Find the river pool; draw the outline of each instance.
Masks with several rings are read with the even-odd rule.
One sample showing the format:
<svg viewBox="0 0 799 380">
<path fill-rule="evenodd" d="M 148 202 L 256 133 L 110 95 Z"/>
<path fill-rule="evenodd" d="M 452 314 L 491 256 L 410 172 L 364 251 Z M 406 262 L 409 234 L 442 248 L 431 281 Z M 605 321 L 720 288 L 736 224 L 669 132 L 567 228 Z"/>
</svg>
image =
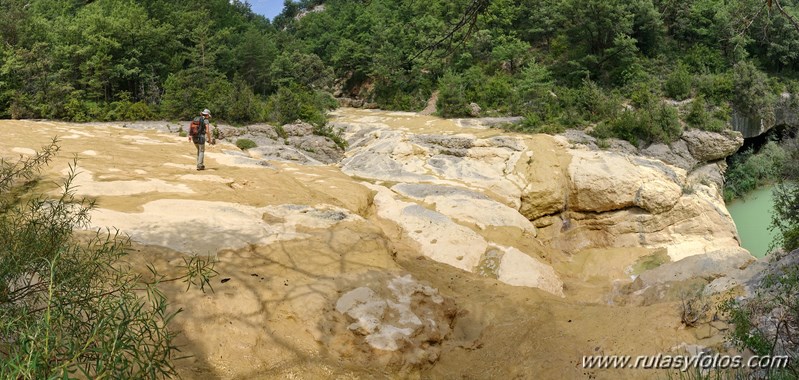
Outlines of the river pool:
<svg viewBox="0 0 799 380">
<path fill-rule="evenodd" d="M 736 225 L 741 241 L 742 247 L 750 251 L 751 254 L 757 257 L 763 257 L 767 252 L 769 246 L 773 238 L 773 234 L 768 230 L 771 220 L 771 216 L 773 212 L 773 196 L 772 194 L 773 186 L 768 186 L 760 188 L 741 199 L 737 199 L 728 203 L 727 207 Z"/>
</svg>

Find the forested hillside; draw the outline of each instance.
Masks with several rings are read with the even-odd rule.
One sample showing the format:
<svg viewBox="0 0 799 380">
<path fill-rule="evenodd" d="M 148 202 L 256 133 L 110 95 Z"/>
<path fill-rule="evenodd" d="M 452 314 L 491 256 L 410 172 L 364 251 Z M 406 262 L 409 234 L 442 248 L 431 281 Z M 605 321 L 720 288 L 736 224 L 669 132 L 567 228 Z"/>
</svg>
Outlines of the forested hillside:
<svg viewBox="0 0 799 380">
<path fill-rule="evenodd" d="M 532 131 L 556 131 L 568 127 L 591 127 L 597 137 L 620 137 L 635 143 L 672 140 L 684 126 L 716 130 L 724 128 L 732 109 L 754 116 L 769 118 L 775 94 L 794 89 L 798 61 L 799 33 L 791 15 L 797 14 L 797 1 L 647 0 L 470 0 L 442 1 L 342 0 L 289 2 L 273 22 L 253 13 L 246 2 L 221 0 L 201 2 L 153 0 L 4 0 L 0 6 L 0 118 L 51 118 L 77 121 L 175 118 L 187 118 L 206 106 L 227 122 L 290 121 L 299 118 L 323 124 L 325 109 L 334 105 L 330 95 L 360 98 L 384 109 L 420 110 L 434 91 L 439 90 L 438 112 L 443 116 L 496 115 L 523 115 L 526 121 L 520 128 Z M 690 105 L 665 101 L 691 99 Z"/>
</svg>

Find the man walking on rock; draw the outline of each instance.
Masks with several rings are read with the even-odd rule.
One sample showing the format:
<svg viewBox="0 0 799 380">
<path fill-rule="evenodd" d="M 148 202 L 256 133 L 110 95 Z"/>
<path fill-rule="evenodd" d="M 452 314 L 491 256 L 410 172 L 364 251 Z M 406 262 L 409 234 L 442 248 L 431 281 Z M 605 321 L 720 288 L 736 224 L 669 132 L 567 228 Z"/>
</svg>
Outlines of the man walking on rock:
<svg viewBox="0 0 799 380">
<path fill-rule="evenodd" d="M 211 134 L 210 122 L 211 114 L 208 109 L 204 109 L 199 117 L 195 118 L 192 122 L 192 126 L 190 126 L 189 141 L 192 141 L 195 145 L 197 149 L 197 160 L 196 162 L 198 171 L 205 169 L 204 160 L 205 142 L 207 141 L 212 144 L 214 143 Z"/>
</svg>

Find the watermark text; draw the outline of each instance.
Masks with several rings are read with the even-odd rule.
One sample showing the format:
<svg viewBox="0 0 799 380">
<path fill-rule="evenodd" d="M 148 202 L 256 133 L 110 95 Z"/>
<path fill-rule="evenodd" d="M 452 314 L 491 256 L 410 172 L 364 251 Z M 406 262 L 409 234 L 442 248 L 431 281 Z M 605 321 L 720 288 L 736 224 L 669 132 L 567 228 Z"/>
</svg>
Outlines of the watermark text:
<svg viewBox="0 0 799 380">
<path fill-rule="evenodd" d="M 665 355 L 661 354 L 644 356 L 599 355 L 582 357 L 582 367 L 588 369 L 677 369 L 684 371 L 694 368 L 699 369 L 739 369 L 743 368 L 758 369 L 772 369 L 787 368 L 790 363 L 790 356 L 753 356 L 746 358 L 739 355 L 706 354 L 702 353 L 693 356 L 683 355 Z"/>
</svg>

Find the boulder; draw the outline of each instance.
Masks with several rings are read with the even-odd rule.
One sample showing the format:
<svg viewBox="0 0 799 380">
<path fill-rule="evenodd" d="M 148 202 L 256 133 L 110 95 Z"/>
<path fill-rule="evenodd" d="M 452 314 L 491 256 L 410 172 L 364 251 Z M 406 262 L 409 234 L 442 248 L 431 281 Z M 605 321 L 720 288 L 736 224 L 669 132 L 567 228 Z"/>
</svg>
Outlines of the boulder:
<svg viewBox="0 0 799 380">
<path fill-rule="evenodd" d="M 743 144 L 743 138 L 740 132 L 734 131 L 724 131 L 720 133 L 691 129 L 682 134 L 681 139 L 686 142 L 688 149 L 693 157 L 699 161 L 713 161 L 725 158 L 738 150 Z"/>
<path fill-rule="evenodd" d="M 714 185 L 719 192 L 723 189 L 724 181 L 724 173 L 727 167 L 726 160 L 718 160 L 720 161 L 713 162 L 700 166 L 690 173 L 688 178 L 688 182 L 694 184 L 702 184 L 707 186 Z"/>
<path fill-rule="evenodd" d="M 712 251 L 702 255 L 694 255 L 675 262 L 667 263 L 642 273 L 635 279 L 636 287 L 643 288 L 657 284 L 701 278 L 709 282 L 746 268 L 751 263 L 756 260 L 746 249 L 731 247 Z"/>
<path fill-rule="evenodd" d="M 293 123 L 283 125 L 282 128 L 288 136 L 305 136 L 312 135 L 314 128 L 311 124 L 298 120 Z"/>
<path fill-rule="evenodd" d="M 631 208 L 622 210 L 605 212 L 578 212 L 569 210 L 562 214 L 564 221 L 560 233 L 551 238 L 550 245 L 569 252 L 587 248 L 618 247 L 634 247 L 665 248 L 671 259 L 676 261 L 689 256 L 699 255 L 723 248 L 739 248 L 739 242 L 736 228 L 716 190 L 700 185 L 690 194 L 683 195 L 671 209 L 656 215 L 639 208 Z"/>
<path fill-rule="evenodd" d="M 610 152 L 591 152 L 572 150 L 572 162 L 569 164 L 570 185 L 569 208 L 576 211 L 585 211 L 600 212 L 624 209 L 635 206 L 656 214 L 670 209 L 675 205 L 682 194 L 682 184 L 686 176 L 683 170 L 667 168 L 660 162 L 639 158 L 633 158 Z"/>
<path fill-rule="evenodd" d="M 482 110 L 480 106 L 476 103 L 473 102 L 469 104 L 468 108 L 470 116 L 475 117 L 479 117 Z"/>
<path fill-rule="evenodd" d="M 416 243 L 419 252 L 423 255 L 432 259 L 469 272 L 473 271 L 488 246 L 485 239 L 470 229 L 454 222 L 447 216 L 438 212 L 427 209 L 415 203 L 401 201 L 396 199 L 392 191 L 382 186 L 368 185 L 377 192 L 374 198 L 374 202 L 379 217 L 395 222 L 405 233 L 409 239 Z"/>
<path fill-rule="evenodd" d="M 668 145 L 661 143 L 652 144 L 646 148 L 641 150 L 641 154 L 647 157 L 658 160 L 670 165 L 678 167 L 687 171 L 691 171 L 695 167 L 698 162 L 698 160 L 692 156 L 685 141 L 686 140 L 678 140 Z"/>
<path fill-rule="evenodd" d="M 457 221 L 474 224 L 481 229 L 491 226 L 496 227 L 510 227 L 517 228 L 534 237 L 536 233 L 535 226 L 516 210 L 492 199 L 483 194 L 464 188 L 452 186 L 425 184 L 411 184 L 405 183 L 393 186 L 391 190 L 406 197 L 435 206 L 435 210 Z"/>
<path fill-rule="evenodd" d="M 448 187 L 403 184 L 395 186 L 397 193 L 382 186 L 366 185 L 376 191 L 374 199 L 378 217 L 395 222 L 405 236 L 415 244 L 419 253 L 433 260 L 467 271 L 495 278 L 510 285 L 535 287 L 559 296 L 563 296 L 563 284 L 552 267 L 536 258 L 513 247 L 505 247 L 490 243 L 482 236 L 471 229 L 457 223 L 453 219 L 475 223 L 484 223 L 496 225 L 507 225 L 534 232 L 535 227 L 517 213 L 517 217 L 512 217 L 507 209 L 500 212 L 505 215 L 492 216 L 483 209 L 483 216 L 449 207 L 458 203 L 446 201 L 444 194 L 454 197 L 461 197 L 475 201 L 494 202 L 482 195 L 468 190 Z M 421 201 L 435 199 L 444 203 L 440 206 L 436 201 L 437 211 L 430 210 L 417 204 L 399 200 L 400 194 Z M 499 263 L 486 273 L 483 268 L 486 261 Z M 502 210 L 496 203 L 491 206 L 498 210 Z M 452 219 L 447 213 L 453 215 Z M 438 212 L 439 206 L 442 212 Z"/>
<path fill-rule="evenodd" d="M 497 279 L 507 284 L 515 286 L 522 286 L 538 288 L 547 291 L 552 294 L 564 297 L 563 288 L 563 283 L 553 268 L 537 259 L 513 247 L 497 247 L 503 251 L 497 273 Z"/>
</svg>

